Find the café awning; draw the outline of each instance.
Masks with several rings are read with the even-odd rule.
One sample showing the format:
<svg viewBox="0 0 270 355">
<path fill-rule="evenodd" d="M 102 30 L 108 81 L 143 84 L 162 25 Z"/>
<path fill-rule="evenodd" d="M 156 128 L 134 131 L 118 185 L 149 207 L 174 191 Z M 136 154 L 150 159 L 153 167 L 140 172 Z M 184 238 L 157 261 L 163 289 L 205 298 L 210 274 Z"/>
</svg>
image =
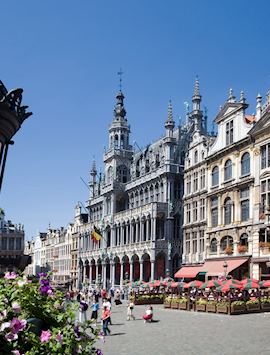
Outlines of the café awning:
<svg viewBox="0 0 270 355">
<path fill-rule="evenodd" d="M 232 258 L 234 259 L 210 260 L 206 260 L 200 271 L 208 273 L 207 274 L 207 276 L 213 276 L 224 275 L 225 271 L 226 271 L 227 274 L 236 269 L 243 264 L 249 259 L 247 258 Z M 227 265 L 226 270 L 225 270 L 224 265 L 224 261 L 226 260 Z"/>
<path fill-rule="evenodd" d="M 201 271 L 202 267 L 202 265 L 198 265 L 200 266 L 184 266 L 179 269 L 175 274 L 174 277 L 177 278 L 195 278 L 197 274 Z"/>
</svg>

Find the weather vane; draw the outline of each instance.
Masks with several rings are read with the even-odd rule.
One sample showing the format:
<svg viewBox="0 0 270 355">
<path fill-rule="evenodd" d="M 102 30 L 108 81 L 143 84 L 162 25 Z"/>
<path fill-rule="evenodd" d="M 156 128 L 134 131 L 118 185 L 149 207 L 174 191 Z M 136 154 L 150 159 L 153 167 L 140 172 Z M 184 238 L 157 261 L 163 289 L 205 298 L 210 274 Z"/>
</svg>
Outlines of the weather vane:
<svg viewBox="0 0 270 355">
<path fill-rule="evenodd" d="M 119 86 L 121 92 L 122 89 L 122 75 L 124 74 L 122 70 L 122 68 L 120 68 L 120 71 L 116 74 L 119 75 Z"/>
</svg>

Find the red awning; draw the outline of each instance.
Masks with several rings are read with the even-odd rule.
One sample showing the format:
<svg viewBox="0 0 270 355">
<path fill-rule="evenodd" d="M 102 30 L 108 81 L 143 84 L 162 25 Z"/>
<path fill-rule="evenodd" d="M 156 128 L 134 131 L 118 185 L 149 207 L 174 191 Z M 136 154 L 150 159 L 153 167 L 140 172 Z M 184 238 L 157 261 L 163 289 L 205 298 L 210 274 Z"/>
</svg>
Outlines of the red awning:
<svg viewBox="0 0 270 355">
<path fill-rule="evenodd" d="M 202 271 L 202 265 L 198 266 L 184 266 L 179 269 L 175 274 L 174 277 L 177 278 L 195 278 L 198 273 L 198 272 Z"/>
<path fill-rule="evenodd" d="M 228 274 L 229 273 L 240 266 L 248 260 L 248 258 L 234 258 L 234 259 L 211 260 L 207 260 L 202 267 L 200 271 L 206 272 L 208 276 L 213 276 L 224 275 L 225 270 L 223 264 L 224 266 L 224 261 L 226 260 L 227 264 L 226 273 Z"/>
</svg>

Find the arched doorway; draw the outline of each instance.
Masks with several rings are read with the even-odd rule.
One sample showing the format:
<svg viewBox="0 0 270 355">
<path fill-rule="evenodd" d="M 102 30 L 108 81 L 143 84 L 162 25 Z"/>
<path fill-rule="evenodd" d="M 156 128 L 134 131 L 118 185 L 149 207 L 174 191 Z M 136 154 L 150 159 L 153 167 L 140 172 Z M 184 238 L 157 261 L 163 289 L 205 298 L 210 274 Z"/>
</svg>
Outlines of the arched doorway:
<svg viewBox="0 0 270 355">
<path fill-rule="evenodd" d="M 165 259 L 166 261 L 165 254 L 163 252 L 159 252 L 161 253 L 157 254 L 155 262 L 155 277 L 156 279 L 165 278 Z"/>
<path fill-rule="evenodd" d="M 122 259 L 123 265 L 123 276 L 124 280 L 130 280 L 130 265 L 129 258 L 126 254 Z"/>
<path fill-rule="evenodd" d="M 106 271 L 105 276 L 106 274 L 106 287 L 108 288 L 110 285 L 110 275 L 111 277 L 110 268 L 110 261 L 108 257 L 105 260 L 105 265 Z"/>
<path fill-rule="evenodd" d="M 96 280 L 96 266 L 95 261 L 93 258 L 91 261 L 92 276 L 92 281 Z"/>
<path fill-rule="evenodd" d="M 140 278 L 140 267 L 139 258 L 137 254 L 136 254 L 132 256 L 133 268 L 133 281 L 138 281 Z"/>
<path fill-rule="evenodd" d="M 120 285 L 120 279 L 121 271 L 121 267 L 120 260 L 118 256 L 117 255 L 114 259 L 115 267 L 115 285 Z"/>
<path fill-rule="evenodd" d="M 150 255 L 146 253 L 142 256 L 143 266 L 143 281 L 147 282 L 150 281 L 151 271 Z"/>
<path fill-rule="evenodd" d="M 97 262 L 98 269 L 98 273 L 96 281 L 97 284 L 100 284 L 102 280 L 102 264 L 101 259 L 98 259 Z"/>
</svg>

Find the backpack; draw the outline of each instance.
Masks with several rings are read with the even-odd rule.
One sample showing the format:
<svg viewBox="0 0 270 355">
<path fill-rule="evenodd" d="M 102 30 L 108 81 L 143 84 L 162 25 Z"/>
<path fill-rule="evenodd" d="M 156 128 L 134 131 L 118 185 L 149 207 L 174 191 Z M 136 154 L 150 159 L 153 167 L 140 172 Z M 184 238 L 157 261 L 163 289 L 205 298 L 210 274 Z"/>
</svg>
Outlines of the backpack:
<svg viewBox="0 0 270 355">
<path fill-rule="evenodd" d="M 81 302 L 80 306 L 82 311 L 87 311 L 88 309 L 88 304 L 85 302 Z"/>
</svg>

